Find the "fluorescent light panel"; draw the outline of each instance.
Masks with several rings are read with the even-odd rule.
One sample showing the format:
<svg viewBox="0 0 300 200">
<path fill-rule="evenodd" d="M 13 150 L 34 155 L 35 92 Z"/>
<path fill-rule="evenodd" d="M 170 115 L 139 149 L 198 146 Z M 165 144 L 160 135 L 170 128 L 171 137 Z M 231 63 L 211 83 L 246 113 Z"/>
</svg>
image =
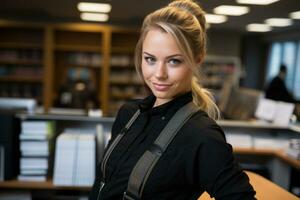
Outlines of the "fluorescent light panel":
<svg viewBox="0 0 300 200">
<path fill-rule="evenodd" d="M 77 7 L 79 11 L 84 12 L 94 12 L 109 13 L 111 10 L 111 6 L 110 4 L 100 3 L 93 3 L 85 2 L 81 2 L 79 3 L 78 3 Z"/>
<path fill-rule="evenodd" d="M 206 22 L 209 23 L 216 24 L 223 23 L 227 21 L 227 16 L 221 15 L 209 14 L 205 14 Z"/>
<path fill-rule="evenodd" d="M 265 24 L 258 24 L 255 23 L 247 25 L 246 29 L 248 30 L 246 31 L 255 32 L 267 32 L 272 30 L 273 29 L 269 26 Z"/>
<path fill-rule="evenodd" d="M 237 0 L 237 3 L 243 4 L 247 4 L 260 5 L 268 5 L 276 2 L 280 0 Z"/>
<path fill-rule="evenodd" d="M 82 20 L 89 21 L 96 21 L 103 22 L 108 21 L 109 17 L 107 14 L 101 13 L 81 13 L 80 17 L 81 17 Z"/>
<path fill-rule="evenodd" d="M 279 27 L 283 27 L 291 25 L 293 23 L 291 19 L 285 18 L 270 18 L 266 20 L 265 19 L 265 23 L 269 25 L 270 26 Z"/>
<path fill-rule="evenodd" d="M 226 5 L 222 5 L 217 7 L 213 10 L 215 14 L 227 15 L 238 16 L 248 13 L 250 9 L 248 8 L 250 7 L 242 6 L 236 6 Z"/>
<path fill-rule="evenodd" d="M 290 18 L 295 19 L 300 19 L 300 11 L 297 11 L 295 12 L 290 13 L 289 17 L 290 15 Z"/>
</svg>

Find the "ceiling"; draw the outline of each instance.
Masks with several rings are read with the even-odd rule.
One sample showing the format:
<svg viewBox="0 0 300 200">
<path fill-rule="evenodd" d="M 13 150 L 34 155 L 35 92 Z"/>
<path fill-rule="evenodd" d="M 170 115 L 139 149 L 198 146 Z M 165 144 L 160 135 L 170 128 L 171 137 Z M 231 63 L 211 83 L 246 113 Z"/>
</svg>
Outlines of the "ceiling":
<svg viewBox="0 0 300 200">
<path fill-rule="evenodd" d="M 45 21 L 56 22 L 60 21 L 67 22 L 77 22 L 81 21 L 79 16 L 80 14 L 76 7 L 79 0 L 0 0 L 0 19 L 28 21 Z M 273 17 L 288 17 L 289 12 L 300 11 L 300 0 L 281 0 L 268 6 L 248 5 L 250 8 L 250 13 L 236 17 L 229 17 L 229 20 L 225 23 L 211 26 L 212 29 L 224 29 L 240 31 L 245 31 L 245 26 L 250 23 L 262 23 L 265 19 Z M 109 24 L 140 26 L 143 18 L 146 14 L 167 4 L 170 0 L 103 0 L 84 0 L 91 2 L 107 2 L 112 4 L 112 10 L 110 14 Z M 221 4 L 236 5 L 235 0 L 197 0 L 203 6 L 207 13 L 212 13 L 212 9 Z M 283 28 L 275 28 L 272 32 L 294 29 L 300 30 L 300 20 L 294 20 L 294 24 L 291 26 Z"/>
</svg>

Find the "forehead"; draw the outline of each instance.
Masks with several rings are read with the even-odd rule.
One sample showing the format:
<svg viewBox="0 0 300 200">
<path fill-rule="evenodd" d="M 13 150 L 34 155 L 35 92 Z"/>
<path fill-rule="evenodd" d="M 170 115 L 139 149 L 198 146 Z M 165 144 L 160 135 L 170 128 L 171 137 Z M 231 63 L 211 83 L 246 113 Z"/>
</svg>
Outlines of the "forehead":
<svg viewBox="0 0 300 200">
<path fill-rule="evenodd" d="M 143 42 L 143 52 L 145 52 L 156 55 L 156 54 L 161 55 L 165 55 L 167 56 L 173 54 L 179 54 L 181 53 L 176 41 L 173 36 L 169 33 L 162 30 L 158 28 L 153 28 L 148 31 Z"/>
</svg>

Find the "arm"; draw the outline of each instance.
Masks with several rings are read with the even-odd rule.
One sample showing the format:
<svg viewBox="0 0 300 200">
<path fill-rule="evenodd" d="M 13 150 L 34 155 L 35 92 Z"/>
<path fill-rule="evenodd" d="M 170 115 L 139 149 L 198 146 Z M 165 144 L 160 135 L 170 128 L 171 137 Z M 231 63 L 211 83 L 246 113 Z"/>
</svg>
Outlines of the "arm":
<svg viewBox="0 0 300 200">
<path fill-rule="evenodd" d="M 215 125 L 211 125 L 203 130 L 205 133 L 204 141 L 199 146 L 198 150 L 196 154 L 197 159 L 196 164 L 198 167 L 198 181 L 199 185 L 213 197 L 217 200 L 251 200 L 255 199 L 255 192 L 249 182 L 248 176 L 244 173 L 235 160 L 233 154 L 231 145 L 226 143 L 222 135 L 223 132 L 219 126 Z"/>
</svg>

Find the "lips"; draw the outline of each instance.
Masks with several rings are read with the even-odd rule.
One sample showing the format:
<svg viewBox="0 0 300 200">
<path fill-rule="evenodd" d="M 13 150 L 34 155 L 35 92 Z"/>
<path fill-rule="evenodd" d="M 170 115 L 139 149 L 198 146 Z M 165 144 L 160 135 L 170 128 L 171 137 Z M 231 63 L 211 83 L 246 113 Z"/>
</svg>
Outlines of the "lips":
<svg viewBox="0 0 300 200">
<path fill-rule="evenodd" d="M 155 90 L 160 91 L 167 91 L 171 86 L 171 84 L 164 84 L 156 83 L 152 83 L 155 89 Z"/>
</svg>

